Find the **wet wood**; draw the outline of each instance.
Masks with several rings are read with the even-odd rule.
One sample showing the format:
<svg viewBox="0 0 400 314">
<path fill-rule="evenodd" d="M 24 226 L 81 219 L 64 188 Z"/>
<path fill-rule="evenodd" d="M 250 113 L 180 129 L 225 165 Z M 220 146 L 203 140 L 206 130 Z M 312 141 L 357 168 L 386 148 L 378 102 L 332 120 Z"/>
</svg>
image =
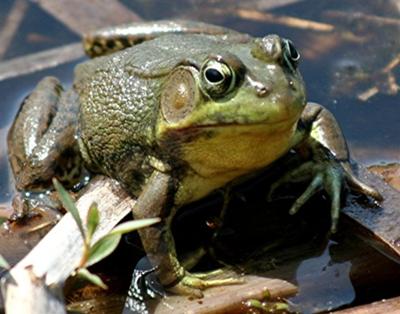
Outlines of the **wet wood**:
<svg viewBox="0 0 400 314">
<path fill-rule="evenodd" d="M 282 25 L 286 26 L 300 29 L 304 29 L 322 32 L 329 32 L 333 31 L 335 27 L 330 24 L 313 21 L 290 16 L 275 15 L 270 13 L 262 12 L 256 10 L 244 9 L 227 10 L 217 9 L 212 9 L 211 12 L 217 14 L 225 16 L 228 14 L 232 14 L 244 19 L 249 20 L 260 22 L 264 22 Z"/>
<path fill-rule="evenodd" d="M 390 61 L 389 61 L 387 65 L 380 71 L 379 75 L 387 76 L 388 93 L 392 95 L 393 95 L 397 94 L 400 89 L 400 87 L 397 83 L 395 75 L 393 75 L 392 71 L 398 66 L 400 65 L 400 54 L 398 54 Z M 380 90 L 377 86 L 373 86 L 362 93 L 358 94 L 357 98 L 364 102 L 368 100 L 380 92 Z"/>
<path fill-rule="evenodd" d="M 363 92 L 357 95 L 357 98 L 362 101 L 365 102 L 374 96 L 379 93 L 379 91 L 378 87 L 374 86 Z"/>
<path fill-rule="evenodd" d="M 379 205 L 374 208 L 367 204 L 364 206 L 360 205 L 355 199 L 348 200 L 346 205 L 343 209 L 343 218 L 348 218 L 346 222 L 352 224 L 356 234 L 365 240 L 376 249 L 385 255 L 391 258 L 398 263 L 400 263 L 400 227 L 399 223 L 400 211 L 400 193 L 376 176 L 367 171 L 364 167 L 357 165 L 356 172 L 362 181 L 378 189 L 384 199 Z"/>
<path fill-rule="evenodd" d="M 280 1 L 274 0 L 257 0 L 255 1 L 250 1 L 242 2 L 241 1 L 240 6 L 244 8 L 250 8 L 260 10 L 270 10 L 294 4 L 301 1 L 302 0 L 278 0 Z"/>
<path fill-rule="evenodd" d="M 50 68 L 69 62 L 76 60 L 84 56 L 84 52 L 81 43 L 75 43 L 56 48 L 16 58 L 6 61 L 0 63 L 0 81 L 22 75 L 24 75 Z"/>
<path fill-rule="evenodd" d="M 400 297 L 396 297 L 391 299 L 383 300 L 366 305 L 359 306 L 344 310 L 332 312 L 335 314 L 383 314 L 381 313 L 390 314 L 400 314 Z"/>
<path fill-rule="evenodd" d="M 400 20 L 397 18 L 391 18 L 387 17 L 368 14 L 367 14 L 360 12 L 348 12 L 333 10 L 329 10 L 322 13 L 326 16 L 332 18 L 345 19 L 351 21 L 357 20 L 361 20 L 367 22 L 372 23 L 378 26 L 384 26 L 382 25 L 391 26 L 400 26 Z"/>
<path fill-rule="evenodd" d="M 95 30 L 109 26 L 132 22 L 139 21 L 142 19 L 141 18 L 118 1 L 112 0 L 93 0 L 89 1 L 73 0 L 37 0 L 40 6 L 62 22 L 73 31 L 79 34 L 83 34 Z"/>
<path fill-rule="evenodd" d="M 64 302 L 60 300 L 60 296 L 54 293 L 54 289 L 61 291 L 62 284 L 78 265 L 82 255 L 83 243 L 78 227 L 70 214 L 66 214 L 60 221 L 42 240 L 35 248 L 10 271 L 10 279 L 2 282 L 2 286 L 5 292 L 3 296 L 7 313 L 61 313 L 65 313 Z M 97 202 L 100 213 L 100 222 L 92 240 L 95 241 L 109 232 L 134 206 L 135 202 L 114 180 L 103 177 L 99 177 L 92 182 L 83 196 L 78 199 L 77 204 L 81 217 L 86 217 L 87 211 L 93 202 Z"/>
<path fill-rule="evenodd" d="M 400 192 L 400 163 L 388 163 L 390 164 L 378 165 L 373 165 L 369 167 L 368 166 L 368 170 L 382 177 L 384 181 L 391 185 L 394 188 Z"/>
<path fill-rule="evenodd" d="M 3 29 L 0 32 L 0 59 L 2 59 L 7 51 L 8 48 L 17 31 L 19 26 L 24 18 L 26 11 L 28 7 L 28 2 L 25 0 L 16 0 L 4 23 Z"/>
<path fill-rule="evenodd" d="M 260 277 L 247 275 L 245 278 L 245 283 L 236 285 L 215 287 L 204 290 L 204 298 L 200 299 L 192 299 L 182 296 L 169 296 L 158 303 L 154 310 L 154 314 L 166 314 L 171 313 L 171 309 L 175 313 L 215 314 L 230 313 L 241 308 L 242 303 L 250 299 L 264 299 L 267 294 L 272 298 L 282 298 L 291 296 L 297 293 L 296 286 L 284 280 Z"/>
</svg>

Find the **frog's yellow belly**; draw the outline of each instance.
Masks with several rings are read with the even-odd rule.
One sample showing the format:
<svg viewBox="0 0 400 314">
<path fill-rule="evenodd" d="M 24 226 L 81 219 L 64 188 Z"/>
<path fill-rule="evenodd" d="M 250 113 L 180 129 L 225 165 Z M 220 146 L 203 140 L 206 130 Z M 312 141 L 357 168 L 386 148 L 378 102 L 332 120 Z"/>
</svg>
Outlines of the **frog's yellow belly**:
<svg viewBox="0 0 400 314">
<path fill-rule="evenodd" d="M 192 170 L 188 172 L 183 180 L 176 196 L 176 203 L 182 205 L 200 199 L 214 190 L 223 186 L 227 183 L 243 175 L 251 173 L 267 166 L 289 151 L 293 143 L 292 139 L 295 133 L 297 122 L 289 123 L 287 120 L 280 123 L 270 124 L 263 124 L 240 126 L 235 125 L 214 127 L 206 128 L 207 136 L 198 138 L 194 141 L 185 145 L 183 151 L 184 158 L 189 164 Z"/>
</svg>

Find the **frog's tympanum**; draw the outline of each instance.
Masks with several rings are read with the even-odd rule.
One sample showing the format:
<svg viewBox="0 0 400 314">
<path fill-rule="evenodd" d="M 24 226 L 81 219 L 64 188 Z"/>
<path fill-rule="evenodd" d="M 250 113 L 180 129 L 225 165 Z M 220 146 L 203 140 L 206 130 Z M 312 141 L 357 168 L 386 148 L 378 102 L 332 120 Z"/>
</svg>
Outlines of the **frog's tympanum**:
<svg viewBox="0 0 400 314">
<path fill-rule="evenodd" d="M 8 139 L 10 159 L 18 190 L 34 190 L 49 187 L 54 176 L 65 182 L 78 177 L 82 164 L 93 173 L 101 173 L 118 180 L 131 195 L 138 198 L 133 214 L 137 218 L 162 217 L 161 222 L 140 232 L 143 245 L 151 262 L 156 265 L 160 282 L 174 292 L 200 296 L 202 289 L 210 286 L 238 282 L 233 278 L 217 279 L 190 273 L 178 261 L 170 226 L 177 209 L 247 175 L 256 173 L 290 151 L 306 152 L 307 159 L 302 166 L 283 175 L 279 183 L 309 176 L 311 182 L 290 210 L 293 214 L 316 192 L 323 188 L 331 198 L 332 231 L 336 229 L 339 213 L 341 189 L 345 184 L 359 192 L 378 198 L 378 193 L 358 180 L 351 172 L 346 144 L 334 117 L 320 105 L 306 102 L 305 87 L 297 67 L 300 56 L 291 41 L 275 35 L 256 38 L 219 27 L 200 23 L 162 21 L 164 22 L 137 24 L 109 29 L 87 36 L 85 40 L 85 50 L 94 58 L 76 67 L 73 87 L 65 91 L 57 79 L 50 77 L 43 79 L 24 102 L 10 131 Z"/>
</svg>

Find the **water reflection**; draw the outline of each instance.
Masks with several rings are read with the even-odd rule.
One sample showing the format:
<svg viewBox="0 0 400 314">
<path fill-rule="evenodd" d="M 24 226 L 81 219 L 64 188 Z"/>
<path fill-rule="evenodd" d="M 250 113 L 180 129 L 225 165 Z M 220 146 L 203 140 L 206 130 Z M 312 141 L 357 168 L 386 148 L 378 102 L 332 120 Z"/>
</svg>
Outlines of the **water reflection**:
<svg viewBox="0 0 400 314">
<path fill-rule="evenodd" d="M 337 243 L 330 240 L 323 253 L 319 256 L 310 258 L 303 261 L 298 268 L 296 274 L 296 280 L 299 287 L 299 293 L 294 297 L 289 300 L 295 304 L 295 307 L 303 313 L 313 313 L 325 310 L 331 310 L 350 303 L 355 299 L 356 294 L 352 283 L 350 279 L 350 273 L 352 264 L 350 261 L 338 262 L 331 256 L 331 251 Z M 315 286 L 316 281 L 320 282 L 317 290 Z"/>
</svg>

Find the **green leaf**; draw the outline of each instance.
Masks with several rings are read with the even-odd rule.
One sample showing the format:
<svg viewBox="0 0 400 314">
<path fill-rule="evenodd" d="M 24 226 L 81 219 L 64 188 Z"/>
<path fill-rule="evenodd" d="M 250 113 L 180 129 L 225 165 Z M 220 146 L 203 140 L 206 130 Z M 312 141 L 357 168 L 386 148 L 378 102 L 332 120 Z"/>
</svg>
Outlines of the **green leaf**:
<svg viewBox="0 0 400 314">
<path fill-rule="evenodd" d="M 115 250 L 118 245 L 121 238 L 121 234 L 109 234 L 101 238 L 90 248 L 89 253 L 88 259 L 85 265 L 87 267 L 92 265 L 98 262 L 103 259 L 109 255 Z"/>
<path fill-rule="evenodd" d="M 63 206 L 66 210 L 70 212 L 76 223 L 81 233 L 84 240 L 86 239 L 81 218 L 78 210 L 73 199 L 72 198 L 62 185 L 58 182 L 56 178 L 53 178 L 53 183 L 58 193 Z"/>
<path fill-rule="evenodd" d="M 274 308 L 272 308 L 276 311 L 289 311 L 289 309 L 290 309 L 288 304 L 282 302 L 278 302 L 274 304 Z"/>
<path fill-rule="evenodd" d="M 12 268 L 10 266 L 4 257 L 0 254 L 0 267 L 3 268 L 8 269 Z"/>
<path fill-rule="evenodd" d="M 90 242 L 94 233 L 97 228 L 99 223 L 100 217 L 97 205 L 96 203 L 92 203 L 92 204 L 89 209 L 87 216 L 86 226 L 87 228 L 87 243 L 91 243 Z"/>
<path fill-rule="evenodd" d="M 96 275 L 91 273 L 90 271 L 85 268 L 79 268 L 77 271 L 78 276 L 79 276 L 100 287 L 104 289 L 108 289 L 107 285 L 104 283 L 100 277 Z"/>
<path fill-rule="evenodd" d="M 161 219 L 157 217 L 158 218 L 154 218 L 135 220 L 129 221 L 121 224 L 114 228 L 109 234 L 117 234 L 121 235 L 142 228 L 149 226 L 156 223 L 160 222 Z"/>
</svg>

